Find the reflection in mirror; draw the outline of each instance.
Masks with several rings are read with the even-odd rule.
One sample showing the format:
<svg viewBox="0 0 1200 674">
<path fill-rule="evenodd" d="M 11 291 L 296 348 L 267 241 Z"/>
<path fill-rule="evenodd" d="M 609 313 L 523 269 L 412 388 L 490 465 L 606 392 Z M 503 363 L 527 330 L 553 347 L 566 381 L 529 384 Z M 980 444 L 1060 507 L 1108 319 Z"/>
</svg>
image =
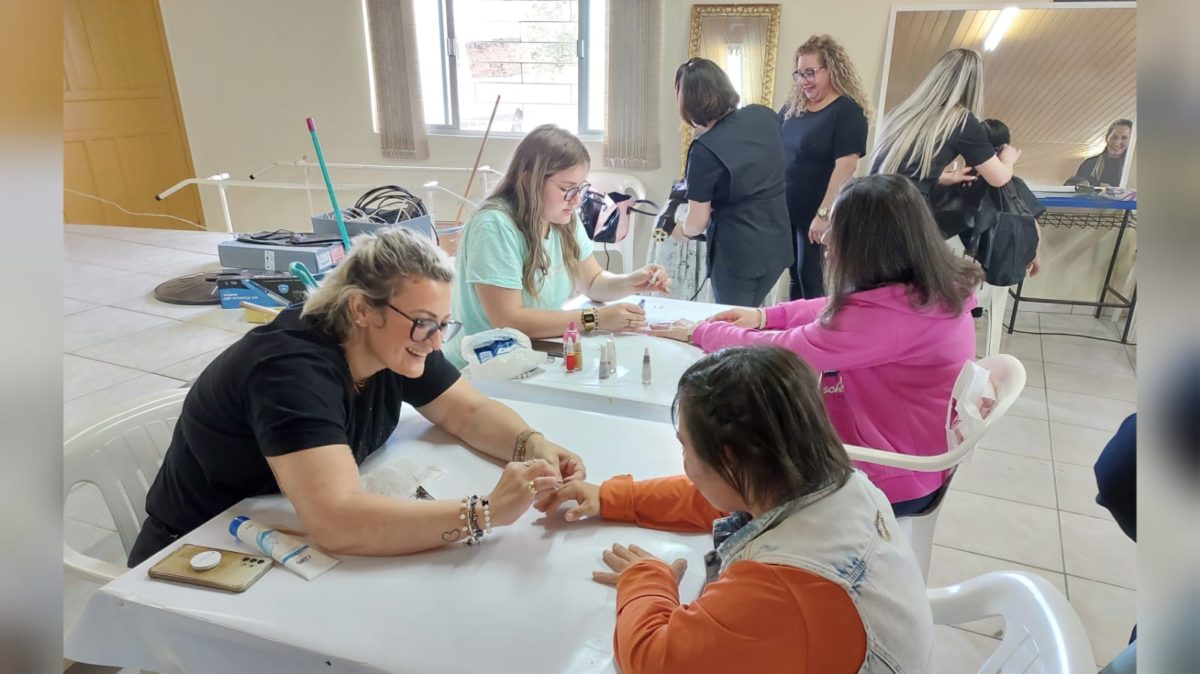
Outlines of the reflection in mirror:
<svg viewBox="0 0 1200 674">
<path fill-rule="evenodd" d="M 756 103 L 772 106 L 773 100 L 780 15 L 779 4 L 731 5 L 705 5 L 697 4 L 692 6 L 689 39 L 689 57 L 702 57 L 713 61 L 725 71 L 740 96 L 741 105 Z M 681 153 L 681 170 L 686 167 L 687 150 L 693 137 L 692 130 L 685 125 Z"/>
<path fill-rule="evenodd" d="M 877 129 L 886 115 L 915 89 L 938 59 L 949 49 L 966 48 L 981 52 L 984 62 L 984 108 L 981 117 L 1002 120 L 1010 129 L 1013 144 L 1023 151 L 1015 171 L 1032 185 L 1064 185 L 1082 169 L 1090 177 L 1100 156 L 1108 155 L 1091 181 L 1099 185 L 1101 172 L 1110 180 L 1119 175 L 1120 185 L 1136 186 L 1132 157 L 1136 127 L 1118 126 L 1114 133 L 1124 137 L 1125 150 L 1117 151 L 1122 142 L 1108 143 L 1110 127 L 1119 119 L 1133 120 L 1136 108 L 1136 10 L 1133 3 L 1122 2 L 1106 7 L 1053 7 L 989 9 L 894 10 Z"/>
</svg>

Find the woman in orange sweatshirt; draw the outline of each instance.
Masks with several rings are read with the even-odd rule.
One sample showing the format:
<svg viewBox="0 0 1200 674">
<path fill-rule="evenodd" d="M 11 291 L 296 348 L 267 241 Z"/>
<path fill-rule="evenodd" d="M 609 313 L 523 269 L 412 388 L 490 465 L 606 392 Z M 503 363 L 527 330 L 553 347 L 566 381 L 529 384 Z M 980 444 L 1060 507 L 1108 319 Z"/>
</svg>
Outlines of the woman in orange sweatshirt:
<svg viewBox="0 0 1200 674">
<path fill-rule="evenodd" d="M 684 559 L 667 564 L 636 546 L 615 545 L 602 555 L 611 572 L 595 572 L 592 579 L 617 587 L 616 659 L 623 672 L 798 672 L 828 674 L 856 672 L 929 672 L 932 668 L 932 620 L 919 567 L 884 495 L 859 471 L 853 469 L 823 407 L 816 373 L 792 352 L 776 347 L 737 347 L 707 355 L 682 375 L 673 408 L 687 475 L 640 481 L 621 475 L 601 485 L 570 481 L 538 508 L 551 512 L 566 500 L 578 503 L 565 514 L 568 522 L 595 515 L 663 530 L 713 533 L 715 550 L 706 555 L 706 586 L 697 600 L 681 606 L 677 586 L 687 567 Z"/>
</svg>

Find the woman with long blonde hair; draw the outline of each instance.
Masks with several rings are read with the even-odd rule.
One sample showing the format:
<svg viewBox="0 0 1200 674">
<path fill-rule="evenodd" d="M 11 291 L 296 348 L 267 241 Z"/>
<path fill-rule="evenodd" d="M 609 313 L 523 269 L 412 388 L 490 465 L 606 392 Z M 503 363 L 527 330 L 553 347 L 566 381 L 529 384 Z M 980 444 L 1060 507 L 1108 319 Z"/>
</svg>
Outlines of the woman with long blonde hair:
<svg viewBox="0 0 1200 674">
<path fill-rule="evenodd" d="M 813 35 L 796 50 L 793 76 L 795 86 L 788 101 L 779 113 L 786 163 L 785 182 L 796 260 L 789 270 L 791 300 L 824 296 L 821 239 L 828 227 L 829 210 L 840 187 L 853 176 L 860 158 L 865 155 L 870 104 L 858 73 L 843 47 L 827 35 Z"/>
<path fill-rule="evenodd" d="M 952 49 L 942 56 L 912 94 L 886 116 L 877 138 L 872 158 L 872 173 L 897 173 L 910 177 L 928 201 L 934 184 L 949 185 L 973 181 L 980 176 L 992 187 L 1001 187 L 1012 179 L 1014 165 L 1022 152 L 1008 144 L 997 154 L 979 120 L 984 100 L 983 62 L 979 52 L 967 49 Z M 943 172 L 960 155 L 964 164 L 949 172 Z"/>
<path fill-rule="evenodd" d="M 581 141 L 570 132 L 552 125 L 542 125 L 529 132 L 518 146 L 499 185 L 467 224 L 456 259 L 457 271 L 453 296 L 453 313 L 463 324 L 463 337 L 495 327 L 515 328 L 533 338 L 559 337 L 573 321 L 586 332 L 598 329 L 614 332 L 635 331 L 645 326 L 644 312 L 638 305 L 623 303 L 571 311 L 562 310 L 562 304 L 578 290 L 594 301 L 611 301 L 644 291 L 668 291 L 666 271 L 659 265 L 650 265 L 621 276 L 604 271 L 592 255 L 593 245 L 575 211 L 589 188 L 590 155 Z M 458 338 L 447 343 L 447 357 L 461 368 L 465 363 Z"/>
<path fill-rule="evenodd" d="M 1128 119 L 1118 119 L 1109 126 L 1105 134 L 1105 149 L 1097 155 L 1085 159 L 1079 166 L 1074 175 L 1065 182 L 1066 185 L 1119 186 L 1123 174 L 1127 152 L 1132 132 L 1133 122 Z"/>
</svg>

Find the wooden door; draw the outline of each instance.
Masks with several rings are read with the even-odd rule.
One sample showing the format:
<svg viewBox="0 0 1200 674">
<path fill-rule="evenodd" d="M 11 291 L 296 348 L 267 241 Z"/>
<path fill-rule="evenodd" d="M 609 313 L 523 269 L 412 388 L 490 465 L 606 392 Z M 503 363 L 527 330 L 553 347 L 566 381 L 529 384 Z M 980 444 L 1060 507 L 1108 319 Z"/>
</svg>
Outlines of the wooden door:
<svg viewBox="0 0 1200 674">
<path fill-rule="evenodd" d="M 154 195 L 194 173 L 157 0 L 65 0 L 64 13 L 64 188 L 64 221 L 70 223 L 189 229 L 203 226 L 201 206 L 196 186 L 190 186 L 164 201 L 155 201 Z M 101 197 L 135 213 L 167 213 L 195 224 L 164 217 L 133 216 L 97 200 L 73 194 L 70 190 Z"/>
</svg>

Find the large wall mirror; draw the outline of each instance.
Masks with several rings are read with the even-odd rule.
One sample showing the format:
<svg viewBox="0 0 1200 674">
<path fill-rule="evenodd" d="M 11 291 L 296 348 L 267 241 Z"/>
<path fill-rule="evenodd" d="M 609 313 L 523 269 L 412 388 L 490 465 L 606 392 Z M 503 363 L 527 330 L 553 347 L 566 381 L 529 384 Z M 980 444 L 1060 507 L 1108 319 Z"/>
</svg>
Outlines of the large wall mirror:
<svg viewBox="0 0 1200 674">
<path fill-rule="evenodd" d="M 714 61 L 728 74 L 740 97 L 742 105 L 756 103 L 771 106 L 773 102 L 776 62 L 780 22 L 780 4 L 764 4 L 701 5 L 692 5 L 689 38 L 689 57 L 702 57 Z M 681 159 L 681 171 L 686 169 L 687 150 L 693 138 L 692 128 L 684 126 Z"/>
<path fill-rule="evenodd" d="M 996 118 L 1008 124 L 1014 144 L 1024 151 L 1015 169 L 1030 185 L 1062 185 L 1085 159 L 1105 151 L 1105 134 L 1111 123 L 1120 118 L 1134 119 L 1136 108 L 1136 4 L 1131 2 L 1094 2 L 1090 3 L 1024 3 L 1010 7 L 947 9 L 933 10 L 901 6 L 893 8 L 877 129 L 884 115 L 907 97 L 946 50 L 966 47 L 981 52 L 985 65 L 983 118 Z M 1134 147 L 1137 129 L 1135 123 L 1122 185 L 1136 186 Z"/>
</svg>

